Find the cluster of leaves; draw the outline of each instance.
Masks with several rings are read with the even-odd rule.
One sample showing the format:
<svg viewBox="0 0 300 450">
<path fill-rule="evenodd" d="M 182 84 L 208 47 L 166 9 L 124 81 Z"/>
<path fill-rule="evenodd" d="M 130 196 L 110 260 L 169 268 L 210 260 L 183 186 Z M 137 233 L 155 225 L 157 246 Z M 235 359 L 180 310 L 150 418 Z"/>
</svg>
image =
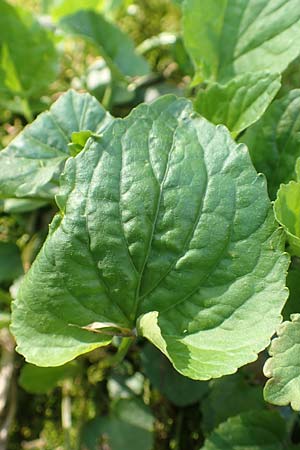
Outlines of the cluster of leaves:
<svg viewBox="0 0 300 450">
<path fill-rule="evenodd" d="M 0 204 L 2 212 L 0 226 L 1 340 L 4 378 L 9 367 L 18 366 L 20 387 L 40 400 L 51 418 L 28 433 L 28 422 L 18 412 L 11 433 L 11 450 L 24 439 L 23 448 L 110 449 L 167 449 L 223 450 L 227 449 L 292 450 L 299 448 L 299 419 L 292 410 L 300 411 L 300 334 L 299 293 L 300 265 L 300 92 L 298 88 L 300 20 L 299 0 L 184 0 L 165 7 L 175 22 L 174 31 L 144 38 L 137 48 L 129 34 L 115 24 L 118 17 L 142 14 L 143 2 L 55 0 L 43 3 L 43 16 L 38 18 L 1 0 L 0 63 L 0 102 L 6 111 L 28 125 L 0 151 Z M 45 394 L 52 391 L 61 397 L 61 433 L 56 430 L 59 399 L 50 404 Z M 26 363 L 13 353 L 12 334 Z M 16 403 L 13 384 L 6 390 L 12 404 Z M 75 88 L 57 96 L 58 90 L 67 86 Z M 74 59 L 73 69 L 68 66 L 68 58 Z M 263 372 L 269 379 L 264 388 Z M 269 359 L 264 351 L 269 346 Z"/>
</svg>

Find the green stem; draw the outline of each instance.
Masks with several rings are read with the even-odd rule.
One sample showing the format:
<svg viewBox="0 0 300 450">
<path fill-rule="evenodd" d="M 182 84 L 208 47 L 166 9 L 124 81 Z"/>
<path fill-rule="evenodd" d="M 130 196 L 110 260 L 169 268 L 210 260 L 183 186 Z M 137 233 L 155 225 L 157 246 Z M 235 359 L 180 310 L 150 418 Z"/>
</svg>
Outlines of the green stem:
<svg viewBox="0 0 300 450">
<path fill-rule="evenodd" d="M 113 356 L 112 356 L 110 360 L 111 364 L 109 365 L 113 366 L 116 366 L 123 361 L 127 354 L 129 349 L 134 341 L 135 337 L 123 337 L 118 349 L 117 353 Z"/>
</svg>

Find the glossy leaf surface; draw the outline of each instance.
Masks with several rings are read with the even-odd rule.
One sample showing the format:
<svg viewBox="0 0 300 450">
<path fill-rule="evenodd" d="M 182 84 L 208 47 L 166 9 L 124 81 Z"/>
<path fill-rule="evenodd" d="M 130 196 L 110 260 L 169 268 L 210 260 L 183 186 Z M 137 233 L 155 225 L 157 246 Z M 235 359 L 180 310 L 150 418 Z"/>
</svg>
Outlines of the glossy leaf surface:
<svg viewBox="0 0 300 450">
<path fill-rule="evenodd" d="M 127 118 L 114 120 L 99 138 L 91 138 L 84 151 L 67 161 L 60 194 L 56 197 L 60 210 L 51 224 L 49 236 L 20 289 L 14 308 L 13 328 L 18 344 L 18 349 L 29 361 L 39 365 L 58 365 L 109 341 L 104 332 L 96 333 L 91 325 L 95 323 L 107 323 L 117 332 L 133 329 L 156 345 L 182 374 L 197 379 L 207 379 L 234 372 L 238 367 L 256 359 L 257 353 L 266 347 L 280 320 L 280 312 L 286 299 L 285 276 L 288 258 L 283 252 L 282 231 L 276 227 L 264 177 L 258 176 L 252 165 L 246 147 L 234 143 L 225 127 L 216 127 L 194 113 L 191 102 L 166 95 L 150 105 L 140 105 Z"/>
</svg>

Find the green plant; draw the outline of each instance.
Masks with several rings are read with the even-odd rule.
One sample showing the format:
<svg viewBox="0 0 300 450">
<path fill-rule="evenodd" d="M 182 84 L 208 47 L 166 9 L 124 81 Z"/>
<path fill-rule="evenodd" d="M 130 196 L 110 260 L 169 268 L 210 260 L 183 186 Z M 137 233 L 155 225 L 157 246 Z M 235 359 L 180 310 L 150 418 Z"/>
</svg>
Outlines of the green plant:
<svg viewBox="0 0 300 450">
<path fill-rule="evenodd" d="M 48 111 L 42 112 L 0 152 L 0 194 L 3 219 L 0 230 L 0 304 L 12 304 L 12 318 L 7 306 L 3 308 L 1 343 L 11 368 L 15 357 L 9 328 L 16 340 L 18 352 L 25 357 L 18 383 L 35 398 L 51 391 L 61 396 L 62 432 L 55 430 L 56 416 L 38 434 L 45 449 L 62 445 L 68 450 L 186 449 L 221 450 L 229 449 L 292 450 L 299 448 L 299 417 L 291 410 L 300 411 L 299 306 L 300 211 L 299 92 L 293 78 L 299 63 L 300 11 L 296 0 L 201 0 L 175 2 L 182 11 L 182 34 L 147 39 L 136 49 L 130 37 L 113 23 L 114 11 L 125 11 L 131 2 L 90 2 L 83 10 L 78 3 L 58 2 L 48 6 L 65 38 L 76 35 L 92 44 L 92 55 L 103 58 L 98 74 L 108 69 L 110 76 L 101 95 L 104 107 L 92 95 L 71 90 L 59 96 Z M 172 59 L 177 54 L 175 77 L 152 73 L 145 56 L 154 49 Z M 122 118 L 113 113 L 121 90 L 125 96 L 129 113 Z M 187 95 L 160 95 L 160 89 L 171 90 L 170 83 L 184 71 L 184 78 L 173 88 Z M 292 90 L 287 93 L 289 64 L 294 61 Z M 36 97 L 52 80 L 41 77 Z M 147 101 L 148 85 L 155 93 L 152 102 Z M 31 122 L 31 115 L 22 108 L 16 110 Z M 57 398 L 49 409 L 56 412 Z M 12 268 L 3 264 L 9 256 Z M 131 4 L 131 14 L 140 6 Z M 47 223 L 51 225 L 45 240 Z"/>
</svg>

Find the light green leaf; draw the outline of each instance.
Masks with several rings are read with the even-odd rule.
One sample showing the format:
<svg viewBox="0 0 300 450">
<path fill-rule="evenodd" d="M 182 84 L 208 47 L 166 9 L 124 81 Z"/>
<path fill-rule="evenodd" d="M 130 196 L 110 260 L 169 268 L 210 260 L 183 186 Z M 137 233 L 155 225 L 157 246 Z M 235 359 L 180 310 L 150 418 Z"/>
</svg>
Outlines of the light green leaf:
<svg viewBox="0 0 300 450">
<path fill-rule="evenodd" d="M 78 367 L 75 362 L 58 367 L 38 367 L 30 364 L 26 364 L 22 367 L 19 379 L 19 383 L 21 387 L 30 393 L 37 394 L 49 393 L 51 391 L 58 385 L 60 381 L 69 378 L 74 378 L 74 377 L 78 371 Z"/>
<path fill-rule="evenodd" d="M 82 444 L 89 450 L 97 450 L 102 443 L 112 450 L 122 450 L 126 449 L 135 450 L 151 450 L 153 447 L 153 427 L 154 419 L 149 409 L 141 403 L 133 399 L 129 400 L 119 400 L 110 417 L 98 417 L 87 423 L 83 430 L 82 437 Z"/>
<path fill-rule="evenodd" d="M 300 257 L 300 182 L 292 181 L 286 185 L 282 184 L 277 194 L 277 198 L 274 204 L 274 210 L 276 219 L 283 227 L 286 233 L 289 246 L 289 252 L 293 255 Z"/>
<path fill-rule="evenodd" d="M 25 128 L 9 145 L 6 149 L 0 152 L 0 164 L 1 168 L 0 179 L 0 197 L 4 198 L 19 197 L 33 197 L 37 199 L 49 199 L 53 198 L 58 189 L 58 181 L 66 160 L 71 155 L 68 145 L 71 141 L 73 132 L 88 130 L 99 132 L 110 122 L 111 118 L 94 98 L 88 94 L 80 94 L 70 90 L 59 98 L 52 106 L 49 111 L 43 113 L 30 125 Z"/>
<path fill-rule="evenodd" d="M 287 438 L 284 421 L 277 412 L 267 411 L 253 411 L 231 418 L 226 422 L 221 424 L 211 435 L 200 450 L 282 450 L 286 449 L 285 442 Z"/>
<path fill-rule="evenodd" d="M 72 15 L 63 18 L 60 24 L 65 31 L 73 35 L 80 36 L 90 41 L 97 46 L 98 50 L 105 60 L 114 77 L 118 78 L 126 76 L 132 77 L 145 75 L 150 72 L 148 64 L 144 58 L 136 54 L 133 42 L 129 36 L 123 32 L 115 25 L 106 20 L 102 15 L 92 11 L 86 11 L 82 10 Z"/>
<path fill-rule="evenodd" d="M 265 111 L 275 96 L 280 87 L 280 75 L 266 72 L 258 72 L 254 73 L 246 73 L 236 77 L 224 85 L 213 83 L 205 90 L 200 90 L 195 101 L 195 110 L 215 124 L 225 124 L 234 135 L 238 135 L 242 131 L 247 128 L 259 119 Z"/>
<path fill-rule="evenodd" d="M 0 283 L 5 282 L 12 281 L 17 278 L 23 273 L 23 269 L 19 250 L 16 244 L 4 242 L 0 242 Z"/>
<path fill-rule="evenodd" d="M 300 51 L 298 44 L 300 36 L 300 12 L 298 0 L 200 0 L 185 0 L 183 8 L 183 29 L 185 44 L 194 62 L 199 77 L 203 79 L 226 81 L 241 73 L 263 71 L 282 72 L 292 60 L 296 58 Z"/>
<path fill-rule="evenodd" d="M 0 91 L 1 95 L 0 103 L 5 106 L 10 105 L 15 110 L 24 114 L 29 121 L 31 115 L 30 106 L 30 101 L 40 97 L 55 79 L 57 71 L 57 54 L 52 39 L 47 31 L 35 21 L 32 15 L 1 0 L 0 5 Z"/>
<path fill-rule="evenodd" d="M 147 344 L 143 349 L 141 354 L 143 368 L 146 375 L 149 379 L 153 386 L 159 390 L 169 400 L 177 406 L 185 406 L 193 404 L 199 401 L 208 391 L 208 386 L 207 382 L 200 382 L 184 377 L 174 370 L 174 369 L 166 357 L 153 346 L 151 344 Z"/>
<path fill-rule="evenodd" d="M 210 384 L 210 390 L 208 396 L 205 397 L 201 403 L 202 420 L 201 424 L 205 432 L 210 432 L 221 423 L 225 421 L 230 417 L 234 416 L 241 413 L 253 410 L 261 410 L 265 408 L 265 403 L 263 397 L 262 387 L 260 386 L 250 384 L 242 373 L 238 373 L 233 375 L 214 380 Z"/>
<path fill-rule="evenodd" d="M 13 328 L 18 344 L 18 349 L 29 361 L 39 365 L 60 365 L 80 354 L 105 343 L 105 337 L 85 328 L 90 324 L 108 322 L 120 329 L 137 329 L 139 334 L 147 338 L 165 353 L 179 372 L 194 379 L 207 379 L 235 372 L 237 368 L 257 358 L 257 353 L 266 347 L 281 319 L 280 314 L 287 296 L 285 280 L 288 257 L 284 252 L 283 232 L 276 227 L 264 177 L 257 175 L 251 163 L 246 147 L 236 144 L 225 127 L 216 127 L 194 113 L 191 102 L 168 95 L 151 104 L 141 104 L 127 118 L 114 120 L 99 138 L 90 138 L 83 152 L 67 161 L 60 194 L 56 197 L 60 210 L 52 222 L 47 240 L 23 283 L 14 306 Z"/>
<path fill-rule="evenodd" d="M 290 403 L 294 410 L 300 410 L 300 362 L 299 357 L 300 335 L 300 314 L 295 314 L 291 316 L 292 322 L 287 321 L 282 323 L 277 332 L 278 337 L 273 340 L 269 352 L 271 358 L 268 359 L 264 367 L 264 375 L 271 379 L 266 383 L 264 391 L 266 401 L 278 405 L 287 405 Z"/>
<path fill-rule="evenodd" d="M 265 174 L 268 181 L 268 187 L 271 198 L 275 199 L 280 183 L 285 183 L 295 177 L 295 161 L 300 155 L 300 89 L 292 91 L 287 95 L 274 102 L 259 121 L 245 132 L 241 140 L 248 146 L 252 160 L 257 170 Z"/>
<path fill-rule="evenodd" d="M 102 5 L 104 0 L 85 0 L 84 2 L 81 0 L 55 0 L 50 10 L 52 18 L 55 20 L 58 20 L 64 16 L 72 14 L 79 10 L 85 10 L 83 9 L 92 10 L 101 10 Z"/>
</svg>

